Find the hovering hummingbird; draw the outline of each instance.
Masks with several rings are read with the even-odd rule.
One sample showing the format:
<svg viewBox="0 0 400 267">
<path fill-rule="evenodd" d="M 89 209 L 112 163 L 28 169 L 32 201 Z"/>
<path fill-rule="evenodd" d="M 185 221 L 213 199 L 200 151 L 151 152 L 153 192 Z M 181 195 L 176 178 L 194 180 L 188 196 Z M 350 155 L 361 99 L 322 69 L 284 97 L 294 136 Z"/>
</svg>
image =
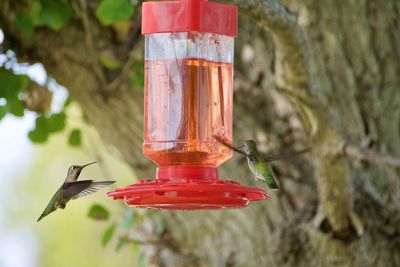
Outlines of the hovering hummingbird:
<svg viewBox="0 0 400 267">
<path fill-rule="evenodd" d="M 96 163 L 97 162 L 93 162 L 83 165 L 73 165 L 69 167 L 66 179 L 62 185 L 57 191 L 51 199 L 47 206 L 37 221 L 39 221 L 54 211 L 58 208 L 65 209 L 66 205 L 70 200 L 85 196 L 93 193 L 104 187 L 114 183 L 116 181 L 106 181 L 96 182 L 92 180 L 87 180 L 77 181 L 82 169 L 89 165 Z"/>
<path fill-rule="evenodd" d="M 279 189 L 274 173 L 271 167 L 268 163 L 272 161 L 291 158 L 292 157 L 309 151 L 310 147 L 299 151 L 295 151 L 290 154 L 281 154 L 269 156 L 263 154 L 258 151 L 256 142 L 253 140 L 246 140 L 243 145 L 237 148 L 229 144 L 224 140 L 220 137 L 214 135 L 217 141 L 221 143 L 234 151 L 246 156 L 249 168 L 257 180 L 266 183 L 270 189 Z M 243 150 L 240 149 L 243 148 Z"/>
</svg>

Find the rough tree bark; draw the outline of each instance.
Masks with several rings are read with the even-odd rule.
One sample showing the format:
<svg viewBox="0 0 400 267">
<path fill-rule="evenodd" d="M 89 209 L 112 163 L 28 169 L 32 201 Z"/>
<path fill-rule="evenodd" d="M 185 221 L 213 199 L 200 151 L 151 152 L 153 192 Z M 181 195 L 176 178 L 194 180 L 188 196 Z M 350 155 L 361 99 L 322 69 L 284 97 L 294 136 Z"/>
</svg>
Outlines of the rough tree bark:
<svg viewBox="0 0 400 267">
<path fill-rule="evenodd" d="M 310 145 L 314 150 L 311 154 L 290 163 L 279 162 L 274 165 L 282 186 L 281 192 L 270 193 L 270 199 L 241 210 L 186 212 L 160 212 L 160 218 L 166 226 L 164 234 L 148 246 L 156 266 L 361 266 L 400 266 L 400 186 L 398 158 L 386 156 L 400 154 L 400 2 L 395 0 L 380 1 L 364 0 L 341 1 L 293 0 L 234 0 L 241 10 L 239 39 L 236 44 L 234 130 L 238 143 L 246 138 L 257 138 L 263 150 L 270 152 L 290 150 Z M 128 74 L 132 62 L 142 60 L 143 44 L 139 37 L 139 11 L 132 20 L 130 34 L 122 41 L 116 38 L 115 28 L 100 26 L 94 15 L 96 1 L 70 1 L 75 11 L 74 19 L 58 33 L 40 28 L 31 40 L 23 40 L 13 22 L 14 13 L 27 2 L 0 1 L 0 27 L 17 50 L 18 56 L 30 62 L 42 62 L 50 74 L 60 83 L 67 87 L 74 101 L 80 104 L 88 123 L 96 127 L 103 139 L 119 151 L 123 159 L 131 165 L 139 176 L 150 177 L 155 169 L 141 154 L 143 93 L 132 89 Z M 236 157 L 222 167 L 222 176 L 252 184 L 242 158 Z M 121 72 L 110 72 L 100 67 L 98 54 L 107 50 L 128 63 Z"/>
</svg>

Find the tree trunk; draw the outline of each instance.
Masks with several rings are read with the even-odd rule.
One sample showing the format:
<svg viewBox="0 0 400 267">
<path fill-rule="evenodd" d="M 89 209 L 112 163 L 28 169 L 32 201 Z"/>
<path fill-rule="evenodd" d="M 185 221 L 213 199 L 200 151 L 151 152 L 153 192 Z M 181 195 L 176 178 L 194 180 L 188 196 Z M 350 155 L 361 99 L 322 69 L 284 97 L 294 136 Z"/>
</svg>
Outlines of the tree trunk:
<svg viewBox="0 0 400 267">
<path fill-rule="evenodd" d="M 314 149 L 311 153 L 292 162 L 277 162 L 274 166 L 282 188 L 279 192 L 271 192 L 268 200 L 251 204 L 248 208 L 237 210 L 181 212 L 163 211 L 158 215 L 165 225 L 164 233 L 150 250 L 154 266 L 236 266 L 400 266 L 400 188 L 399 169 L 352 158 L 345 153 L 346 146 L 352 145 L 384 154 L 400 154 L 400 2 L 395 0 L 380 1 L 362 0 L 321 2 L 316 0 L 285 1 L 236 0 L 241 12 L 239 37 L 236 42 L 234 110 L 234 140 L 239 143 L 246 139 L 256 139 L 262 150 L 269 153 L 283 152 L 310 146 Z M 17 50 L 17 56 L 32 62 L 42 62 L 50 74 L 61 84 L 67 87 L 73 100 L 80 104 L 88 123 L 96 128 L 105 142 L 115 147 L 141 178 L 154 177 L 154 166 L 141 155 L 143 120 L 143 93 L 133 88 L 128 74 L 103 69 L 98 63 L 98 54 L 109 50 L 121 60 L 139 62 L 143 60 L 143 43 L 139 36 L 140 11 L 136 14 L 130 25 L 131 31 L 121 42 L 116 36 L 116 28 L 100 26 L 94 14 L 97 3 L 90 3 L 86 9 L 76 1 L 71 1 L 75 9 L 74 19 L 58 33 L 41 27 L 31 40 L 23 40 L 12 19 L 21 4 L 3 0 L 0 4 L 0 27 Z M 237 180 L 253 186 L 264 186 L 253 182 L 242 157 L 236 156 L 221 168 L 223 178 Z"/>
</svg>

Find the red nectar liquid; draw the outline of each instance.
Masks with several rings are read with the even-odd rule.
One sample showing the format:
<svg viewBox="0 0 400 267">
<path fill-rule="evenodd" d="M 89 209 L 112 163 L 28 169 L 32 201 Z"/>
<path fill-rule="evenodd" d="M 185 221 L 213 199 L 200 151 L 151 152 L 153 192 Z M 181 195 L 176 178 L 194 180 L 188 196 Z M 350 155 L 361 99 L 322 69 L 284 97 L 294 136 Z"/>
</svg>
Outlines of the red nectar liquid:
<svg viewBox="0 0 400 267">
<path fill-rule="evenodd" d="M 149 158 L 160 166 L 182 165 L 217 166 L 232 156 L 232 151 L 228 148 L 216 141 L 213 135 L 218 135 L 228 142 L 232 141 L 232 129 L 233 63 L 216 62 L 200 59 L 186 59 L 170 60 L 146 60 L 145 65 L 146 70 L 145 87 L 145 109 L 144 136 L 143 153 Z"/>
</svg>

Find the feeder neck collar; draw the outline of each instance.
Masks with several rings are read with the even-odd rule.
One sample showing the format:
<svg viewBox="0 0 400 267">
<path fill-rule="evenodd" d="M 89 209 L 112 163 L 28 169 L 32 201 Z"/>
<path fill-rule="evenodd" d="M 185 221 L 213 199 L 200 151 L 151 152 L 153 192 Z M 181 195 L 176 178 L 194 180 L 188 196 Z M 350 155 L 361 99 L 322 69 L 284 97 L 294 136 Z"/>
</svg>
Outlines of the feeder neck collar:
<svg viewBox="0 0 400 267">
<path fill-rule="evenodd" d="M 178 166 L 159 166 L 157 169 L 157 179 L 166 180 L 171 180 L 169 181 L 176 180 L 206 180 L 204 181 L 217 180 L 218 178 L 218 172 L 216 167 L 191 166 L 180 165 Z"/>
</svg>

